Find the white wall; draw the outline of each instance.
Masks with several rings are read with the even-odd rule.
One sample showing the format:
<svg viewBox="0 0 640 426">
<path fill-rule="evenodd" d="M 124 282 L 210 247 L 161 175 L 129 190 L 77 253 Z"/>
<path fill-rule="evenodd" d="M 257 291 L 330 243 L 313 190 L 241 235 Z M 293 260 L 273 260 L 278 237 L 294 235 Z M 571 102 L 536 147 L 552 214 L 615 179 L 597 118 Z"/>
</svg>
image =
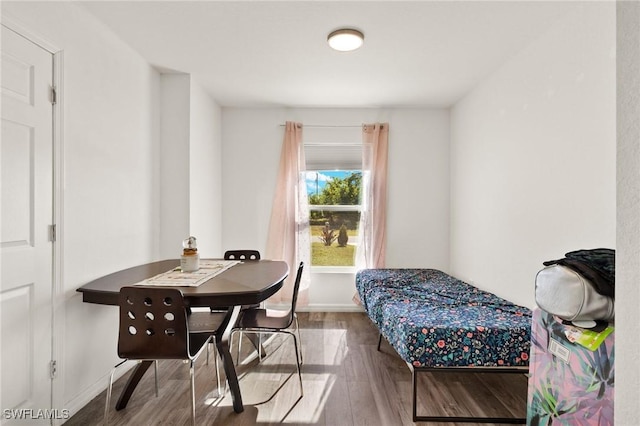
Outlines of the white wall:
<svg viewBox="0 0 640 426">
<path fill-rule="evenodd" d="M 211 97 L 193 77 L 187 74 L 161 74 L 162 97 L 161 120 L 161 143 L 162 147 L 160 184 L 161 226 L 160 257 L 165 258 L 177 258 L 181 253 L 183 240 L 192 234 L 197 238 L 198 250 L 201 257 L 221 257 L 221 189 L 222 185 L 221 162 L 221 109 Z"/>
<path fill-rule="evenodd" d="M 64 146 L 63 159 L 64 170 L 63 277 L 62 281 L 65 317 L 57 319 L 64 322 L 64 335 L 56 338 L 63 339 L 62 350 L 56 389 L 63 389 L 57 395 L 56 408 L 78 409 L 93 392 L 105 389 L 107 372 L 116 363 L 117 310 L 113 307 L 84 304 L 76 288 L 93 279 L 121 269 L 152 260 L 158 256 L 159 229 L 158 186 L 160 76 L 151 66 L 80 7 L 70 2 L 58 3 L 2 2 L 2 12 L 64 50 L 63 125 Z"/>
<path fill-rule="evenodd" d="M 637 355 L 640 351 L 640 324 L 637 320 L 637 314 L 640 309 L 640 220 L 640 23 L 640 2 L 618 2 L 617 25 L 617 113 L 618 157 L 617 176 L 617 219 L 616 288 L 617 295 L 616 314 L 618 318 L 616 329 L 616 371 L 615 424 L 623 426 L 637 424 L 638 420 L 637 407 L 640 400 L 640 368 L 638 368 Z"/>
<path fill-rule="evenodd" d="M 160 227 L 163 231 L 160 236 L 160 257 L 166 259 L 178 257 L 182 252 L 182 241 L 189 236 L 190 187 L 189 181 L 190 143 L 190 76 L 186 74 L 161 74 L 161 118 L 160 195 L 160 204 L 161 220 Z"/>
<path fill-rule="evenodd" d="M 576 249 L 602 247 L 615 248 L 616 105 L 615 90 L 615 2 L 584 2 L 577 13 L 571 13 L 552 26 L 550 30 L 508 62 L 453 107 L 451 115 L 452 130 L 451 147 L 451 271 L 458 277 L 521 304 L 534 307 L 534 278 L 543 261 L 563 257 L 565 252 Z"/>
<path fill-rule="evenodd" d="M 198 235 L 204 251 L 218 255 L 220 250 L 220 187 L 220 107 L 188 76 L 163 76 L 78 4 L 71 2 L 2 2 L 3 19 L 9 19 L 64 51 L 63 86 L 60 92 L 63 109 L 63 222 L 60 227 L 62 241 L 62 305 L 56 307 L 57 319 L 63 322 L 63 335 L 57 335 L 58 378 L 54 383 L 54 408 L 69 409 L 72 414 L 105 388 L 107 375 L 117 360 L 117 308 L 83 303 L 77 288 L 91 280 L 118 270 L 166 257 L 177 257 L 181 251 L 181 240 L 193 232 Z M 197 189 L 190 185 L 197 181 Z"/>
<path fill-rule="evenodd" d="M 222 239 L 222 183 L 221 130 L 221 109 L 211 97 L 206 93 L 198 82 L 192 76 L 190 91 L 190 148 L 189 152 L 190 224 L 190 235 L 196 236 L 198 244 L 198 250 L 201 257 L 220 257 L 222 253 L 221 245 Z"/>
<path fill-rule="evenodd" d="M 358 125 L 364 122 L 390 122 L 389 149 L 388 218 L 387 267 L 429 267 L 448 270 L 449 162 L 449 115 L 447 110 L 419 109 L 270 108 L 258 109 L 222 108 L 223 173 L 225 184 L 223 190 L 223 249 L 240 248 L 254 248 L 265 252 L 272 198 L 283 137 L 283 124 L 286 120 L 318 125 Z M 353 274 L 340 274 L 312 273 L 309 295 L 310 305 L 305 309 L 342 310 L 356 308 L 351 299 L 355 291 Z"/>
</svg>

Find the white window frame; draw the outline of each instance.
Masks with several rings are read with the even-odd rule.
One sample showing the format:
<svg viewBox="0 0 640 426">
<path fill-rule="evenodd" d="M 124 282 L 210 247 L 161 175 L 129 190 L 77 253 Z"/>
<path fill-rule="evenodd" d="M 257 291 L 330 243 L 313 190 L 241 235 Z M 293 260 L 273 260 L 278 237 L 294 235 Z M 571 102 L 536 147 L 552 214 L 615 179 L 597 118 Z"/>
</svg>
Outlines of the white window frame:
<svg viewBox="0 0 640 426">
<path fill-rule="evenodd" d="M 354 205 L 317 205 L 309 204 L 309 212 L 316 211 L 349 211 L 351 212 L 356 211 L 362 213 L 362 204 Z M 355 264 L 352 266 L 320 266 L 311 264 L 310 270 L 315 273 L 355 273 L 357 269 Z M 358 243 L 356 246 L 356 251 L 361 243 L 361 230 L 358 226 Z M 362 173 L 362 170 L 354 170 L 344 170 L 347 171 L 358 171 Z M 311 255 L 311 261 L 313 260 L 312 253 Z M 310 241 L 313 242 L 313 236 Z"/>
<path fill-rule="evenodd" d="M 306 161 L 306 172 L 335 171 L 358 171 L 364 174 L 362 167 L 362 125 L 357 125 L 305 125 L 304 145 Z M 308 204 L 309 212 L 322 210 L 327 211 L 359 211 L 363 211 L 362 199 L 360 205 L 316 205 Z M 315 266 L 311 263 L 310 270 L 315 273 L 355 273 L 357 270 L 356 266 Z M 359 244 L 361 243 L 363 230 L 359 229 Z M 310 244 L 314 241 L 312 236 Z"/>
</svg>

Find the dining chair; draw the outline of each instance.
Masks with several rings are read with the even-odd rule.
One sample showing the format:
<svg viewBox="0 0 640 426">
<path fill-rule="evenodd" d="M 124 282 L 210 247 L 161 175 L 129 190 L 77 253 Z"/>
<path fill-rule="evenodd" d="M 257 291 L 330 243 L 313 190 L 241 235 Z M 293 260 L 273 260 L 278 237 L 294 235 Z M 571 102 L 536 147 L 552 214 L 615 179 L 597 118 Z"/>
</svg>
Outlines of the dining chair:
<svg viewBox="0 0 640 426">
<path fill-rule="evenodd" d="M 119 295 L 119 315 L 118 356 L 124 360 L 113 368 L 110 375 L 105 406 L 105 424 L 107 424 L 114 376 L 117 368 L 129 360 L 154 361 L 161 359 L 173 359 L 182 360 L 189 363 L 191 408 L 191 423 L 195 426 L 195 388 L 194 363 L 206 347 L 213 335 L 206 333 L 190 333 L 186 306 L 181 290 L 173 288 L 159 287 L 126 286 L 121 288 Z"/>
<path fill-rule="evenodd" d="M 304 264 L 300 262 L 295 280 L 290 309 L 286 311 L 260 308 L 255 308 L 244 310 L 241 315 L 237 325 L 232 331 L 232 336 L 231 341 L 233 341 L 233 334 L 237 332 L 264 334 L 287 334 L 293 338 L 296 359 L 297 371 L 299 378 L 301 395 L 303 395 L 303 390 L 301 372 L 302 357 L 301 342 L 298 322 L 296 312 L 296 305 Z M 295 332 L 289 331 L 289 329 L 295 322 Z M 260 352 L 259 360 L 263 359 Z M 257 349 L 261 351 L 261 344 Z"/>
<path fill-rule="evenodd" d="M 261 260 L 260 252 L 256 250 L 229 250 L 224 253 L 224 260 Z"/>
<path fill-rule="evenodd" d="M 229 250 L 225 251 L 224 255 L 224 259 L 227 260 L 256 261 L 261 259 L 260 251 L 256 250 L 248 249 L 242 250 Z M 263 306 L 260 304 L 255 304 L 253 305 L 243 305 L 241 309 L 246 309 L 259 307 Z"/>
</svg>

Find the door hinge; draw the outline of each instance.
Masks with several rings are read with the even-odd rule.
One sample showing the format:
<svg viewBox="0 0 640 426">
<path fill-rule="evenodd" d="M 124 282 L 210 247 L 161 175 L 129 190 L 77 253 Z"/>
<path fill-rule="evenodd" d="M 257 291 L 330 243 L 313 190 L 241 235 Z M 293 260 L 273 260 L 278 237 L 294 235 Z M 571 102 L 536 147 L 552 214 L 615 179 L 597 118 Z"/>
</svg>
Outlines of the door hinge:
<svg viewBox="0 0 640 426">
<path fill-rule="evenodd" d="M 56 88 L 52 86 L 51 89 L 51 102 L 54 106 L 57 102 L 57 93 Z"/>
<path fill-rule="evenodd" d="M 53 360 L 51 360 L 50 363 L 50 375 L 51 379 L 52 379 L 56 378 L 57 372 L 57 361 Z"/>
<path fill-rule="evenodd" d="M 57 231 L 56 226 L 57 225 L 53 224 L 49 226 L 49 236 L 50 242 L 55 242 L 56 240 L 57 235 L 56 234 Z"/>
</svg>

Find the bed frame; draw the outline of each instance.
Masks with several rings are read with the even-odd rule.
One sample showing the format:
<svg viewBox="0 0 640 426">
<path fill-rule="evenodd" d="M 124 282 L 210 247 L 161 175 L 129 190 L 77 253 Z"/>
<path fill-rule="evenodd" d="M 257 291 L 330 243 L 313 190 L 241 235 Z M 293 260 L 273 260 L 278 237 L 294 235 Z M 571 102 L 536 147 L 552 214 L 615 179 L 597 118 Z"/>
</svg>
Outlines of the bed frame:
<svg viewBox="0 0 640 426">
<path fill-rule="evenodd" d="M 417 399 L 418 375 L 427 372 L 450 373 L 499 373 L 527 374 L 530 342 L 531 311 L 463 282 L 440 271 L 431 269 L 372 269 L 359 271 L 356 277 L 356 288 L 367 314 L 380 331 L 379 350 L 383 336 L 406 363 L 412 372 L 412 409 L 413 421 L 526 424 L 526 417 L 425 416 L 417 414 Z M 445 337 L 462 335 L 476 348 L 483 347 L 475 358 L 459 350 L 461 341 L 451 345 L 451 351 L 443 342 L 454 339 Z M 500 336 L 501 341 L 484 340 L 486 336 L 475 329 Z M 499 345 L 503 347 L 500 361 L 494 357 Z M 451 325 L 447 325 L 447 317 L 452 317 Z M 467 317 L 469 325 L 463 325 Z M 438 347 L 444 352 L 438 354 Z M 417 334 L 419 339 L 411 337 Z"/>
</svg>

